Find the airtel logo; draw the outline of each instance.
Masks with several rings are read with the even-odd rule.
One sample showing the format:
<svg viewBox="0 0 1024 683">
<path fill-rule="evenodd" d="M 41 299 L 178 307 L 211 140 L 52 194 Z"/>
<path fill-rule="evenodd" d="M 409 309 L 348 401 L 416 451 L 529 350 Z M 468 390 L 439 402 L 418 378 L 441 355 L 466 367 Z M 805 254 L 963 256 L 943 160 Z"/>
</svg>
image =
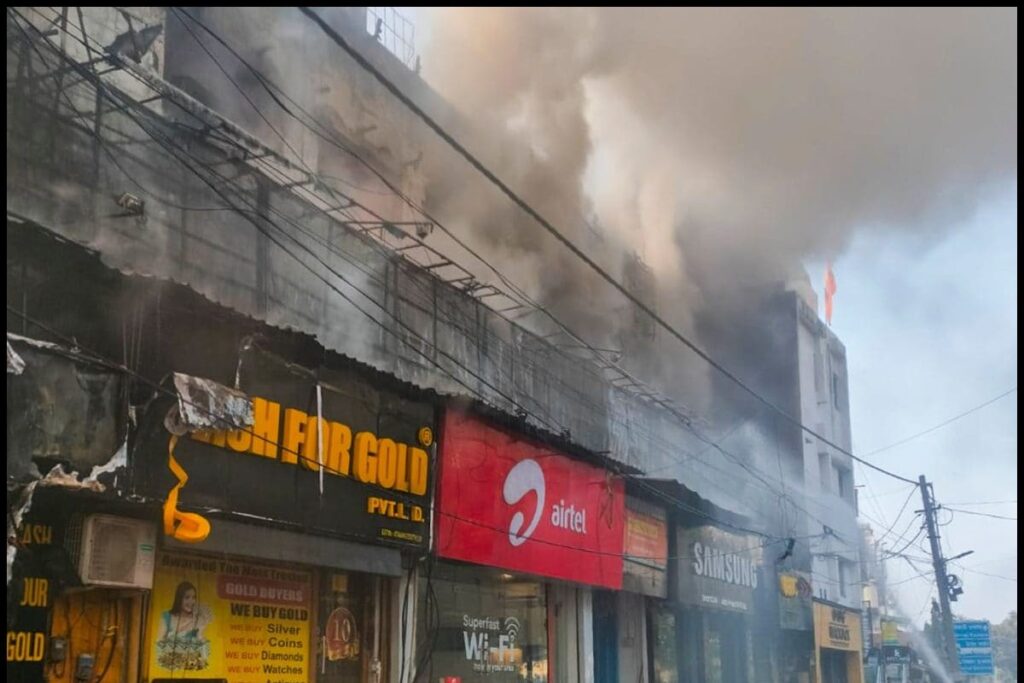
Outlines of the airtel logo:
<svg viewBox="0 0 1024 683">
<path fill-rule="evenodd" d="M 546 484 L 544 475 L 540 466 L 535 460 L 527 459 L 516 464 L 507 474 L 503 487 L 503 499 L 509 506 L 518 503 L 530 492 L 537 493 L 537 503 L 528 526 L 523 530 L 526 517 L 520 510 L 515 513 L 510 522 L 508 535 L 510 544 L 515 547 L 520 546 L 531 537 L 538 525 L 544 512 L 546 493 Z M 567 505 L 564 499 L 552 504 L 550 522 L 554 526 L 576 534 L 587 535 L 587 515 L 585 509 L 577 510 L 575 505 Z"/>
<path fill-rule="evenodd" d="M 544 510 L 546 489 L 543 471 L 537 462 L 531 459 L 526 459 L 516 464 L 509 472 L 504 482 L 503 489 L 503 497 L 505 502 L 510 505 L 514 505 L 523 499 L 531 491 L 537 493 L 537 503 L 529 524 L 524 531 L 525 516 L 522 511 L 517 511 L 512 517 L 509 527 L 509 541 L 512 546 L 516 547 L 521 545 L 530 538 L 539 523 Z"/>
</svg>

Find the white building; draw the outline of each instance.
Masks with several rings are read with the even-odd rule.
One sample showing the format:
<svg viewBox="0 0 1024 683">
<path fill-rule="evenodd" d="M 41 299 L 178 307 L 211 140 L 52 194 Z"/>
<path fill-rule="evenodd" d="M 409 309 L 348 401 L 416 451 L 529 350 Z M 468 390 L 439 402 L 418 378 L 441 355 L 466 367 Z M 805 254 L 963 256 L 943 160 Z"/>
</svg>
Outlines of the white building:
<svg viewBox="0 0 1024 683">
<path fill-rule="evenodd" d="M 858 562 L 861 534 L 857 520 L 858 515 L 853 462 L 849 456 L 804 432 L 802 439 L 806 510 L 814 516 L 805 516 L 806 532 L 810 539 L 814 593 L 816 597 L 860 609 L 862 600 Z M 848 452 L 852 450 L 847 364 L 845 346 L 817 315 L 817 299 L 805 276 L 788 287 L 794 293 L 793 304 L 796 308 L 800 413 L 798 417 L 802 423 Z"/>
</svg>

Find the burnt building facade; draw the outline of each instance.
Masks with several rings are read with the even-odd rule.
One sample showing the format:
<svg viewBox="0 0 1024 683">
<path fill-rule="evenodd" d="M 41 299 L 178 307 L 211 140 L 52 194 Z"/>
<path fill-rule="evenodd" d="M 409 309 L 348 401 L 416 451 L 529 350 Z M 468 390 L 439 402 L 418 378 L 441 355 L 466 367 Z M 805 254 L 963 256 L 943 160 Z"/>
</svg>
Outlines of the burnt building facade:
<svg viewBox="0 0 1024 683">
<path fill-rule="evenodd" d="M 810 618 L 810 607 L 782 602 L 786 572 L 820 573 L 806 539 L 823 533 L 809 522 L 798 531 L 763 513 L 743 460 L 693 457 L 706 441 L 688 414 L 602 355 L 570 352 L 512 317 L 531 308 L 522 296 L 487 283 L 434 243 L 417 120 L 341 50 L 308 40 L 308 21 L 296 9 L 118 8 L 13 8 L 8 15 L 8 674 L 15 680 L 264 680 L 402 682 L 432 678 L 582 683 L 636 680 L 778 681 L 786 646 L 813 658 L 813 641 L 785 642 L 784 607 Z M 340 34 L 431 114 L 451 121 L 445 103 L 368 31 L 365 9 L 343 8 L 322 14 Z M 787 445 L 794 481 L 803 481 L 806 452 Z M 635 264 L 634 286 L 650 289 L 649 274 Z"/>
</svg>

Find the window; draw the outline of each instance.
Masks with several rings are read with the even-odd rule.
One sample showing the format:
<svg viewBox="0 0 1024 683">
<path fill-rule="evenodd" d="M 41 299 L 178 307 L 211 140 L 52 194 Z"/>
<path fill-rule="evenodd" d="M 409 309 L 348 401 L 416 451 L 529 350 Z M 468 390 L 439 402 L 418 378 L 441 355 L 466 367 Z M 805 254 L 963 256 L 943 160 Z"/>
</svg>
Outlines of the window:
<svg viewBox="0 0 1024 683">
<path fill-rule="evenodd" d="M 853 499 L 852 472 L 842 465 L 832 464 L 835 471 L 836 489 L 836 493 L 845 500 L 852 503 Z"/>
<path fill-rule="evenodd" d="M 318 664 L 316 682 L 321 683 L 359 683 L 374 679 L 369 673 L 375 660 L 384 663 L 380 681 L 389 679 L 386 663 L 390 660 L 386 600 L 381 577 L 364 574 L 324 570 L 320 577 L 318 636 L 315 642 L 315 660 Z"/>
<path fill-rule="evenodd" d="M 840 411 L 845 411 L 848 406 L 848 383 L 845 360 L 840 357 L 830 353 L 830 360 L 829 367 L 831 371 L 831 388 L 832 402 L 835 410 Z"/>
<path fill-rule="evenodd" d="M 831 475 L 830 460 L 828 453 L 818 453 L 819 465 L 819 473 L 821 489 L 824 493 L 831 490 L 830 479 Z"/>
<path fill-rule="evenodd" d="M 426 610 L 429 598 L 435 617 L 429 634 L 425 623 L 418 624 L 420 642 L 433 642 L 432 670 L 460 679 L 464 683 L 544 683 L 548 682 L 547 635 L 547 602 L 544 584 L 523 577 L 484 568 L 439 563 L 433 570 L 431 578 L 421 577 L 419 592 L 420 608 Z M 438 677 L 420 676 L 420 683 L 436 681 Z"/>
<path fill-rule="evenodd" d="M 822 351 L 819 343 L 816 338 L 813 343 L 814 376 L 815 384 L 815 392 L 817 393 L 819 402 L 824 389 L 824 380 L 825 372 Z"/>
<path fill-rule="evenodd" d="M 839 586 L 839 593 L 842 598 L 848 598 L 849 596 L 854 568 L 853 563 L 837 557 Z"/>
<path fill-rule="evenodd" d="M 679 677 L 677 662 L 677 654 L 676 625 L 675 614 L 670 610 L 663 607 L 659 607 L 652 610 L 651 619 L 651 638 L 653 657 L 653 679 L 655 683 L 678 683 Z"/>
</svg>

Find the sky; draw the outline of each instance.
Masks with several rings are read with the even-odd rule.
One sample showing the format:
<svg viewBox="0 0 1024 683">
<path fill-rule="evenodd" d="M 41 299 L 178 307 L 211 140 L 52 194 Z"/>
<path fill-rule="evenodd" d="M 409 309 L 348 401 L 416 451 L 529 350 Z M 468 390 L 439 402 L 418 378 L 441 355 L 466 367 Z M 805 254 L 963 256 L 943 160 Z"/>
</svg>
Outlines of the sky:
<svg viewBox="0 0 1024 683">
<path fill-rule="evenodd" d="M 933 427 L 1017 387 L 1017 192 L 1014 160 L 1012 178 L 979 183 L 976 196 L 967 198 L 973 210 L 947 212 L 960 217 L 941 229 L 905 229 L 895 223 L 855 226 L 852 239 L 833 257 L 837 286 L 833 329 L 847 347 L 854 454 L 866 454 Z M 952 508 L 1017 518 L 1017 395 L 1016 391 L 992 404 L 919 438 L 867 458 L 880 466 L 914 480 L 923 473 L 933 484 L 937 501 Z M 966 617 L 1001 621 L 1017 603 L 1017 523 L 1012 521 L 946 510 L 939 512 L 943 551 L 948 557 L 970 550 L 975 552 L 950 566 L 962 580 L 964 592 L 952 608 Z M 911 486 L 860 466 L 856 472 L 862 520 L 870 522 L 879 536 L 893 526 L 885 541 L 888 548 L 902 548 L 919 530 L 920 495 Z M 901 558 L 886 561 L 890 580 L 904 614 L 920 625 L 928 617 L 934 582 L 916 576 L 932 570 L 927 562 L 917 561 L 916 570 Z M 430 24 L 435 15 L 430 8 L 397 8 L 415 23 L 417 51 L 424 52 L 437 29 Z M 821 300 L 824 261 L 804 261 Z M 924 535 L 904 552 L 917 558 L 930 556 Z"/>
<path fill-rule="evenodd" d="M 896 237 L 883 227 L 860 235 L 834 265 L 837 285 L 832 329 L 847 345 L 854 454 L 868 453 L 940 424 L 1017 386 L 1017 191 L 1014 185 L 1003 187 L 981 201 L 975 214 L 943 239 L 925 241 Z M 923 474 L 933 483 L 937 502 L 966 510 L 1017 518 L 1017 393 L 1008 396 L 942 428 L 866 459 L 912 480 Z M 1000 622 L 1017 603 L 1017 522 L 954 512 L 939 511 L 942 545 L 948 557 L 970 550 L 975 552 L 952 565 L 965 590 L 953 607 L 956 614 Z M 912 487 L 861 466 L 857 470 L 861 514 L 882 532 L 891 525 Z M 918 622 L 927 619 L 931 581 L 910 579 L 916 574 L 905 560 L 888 560 L 887 569 L 899 597 L 904 611 Z M 916 492 L 886 543 L 896 551 L 906 543 L 894 539 L 910 524 L 913 511 L 921 509 L 920 495 Z M 820 295 L 824 264 L 808 263 Z M 907 554 L 929 557 L 925 536 Z M 920 525 L 915 521 L 906 536 L 909 542 Z M 919 571 L 931 571 L 926 563 L 918 563 Z M 1013 501 L 982 506 L 975 503 Z"/>
</svg>

